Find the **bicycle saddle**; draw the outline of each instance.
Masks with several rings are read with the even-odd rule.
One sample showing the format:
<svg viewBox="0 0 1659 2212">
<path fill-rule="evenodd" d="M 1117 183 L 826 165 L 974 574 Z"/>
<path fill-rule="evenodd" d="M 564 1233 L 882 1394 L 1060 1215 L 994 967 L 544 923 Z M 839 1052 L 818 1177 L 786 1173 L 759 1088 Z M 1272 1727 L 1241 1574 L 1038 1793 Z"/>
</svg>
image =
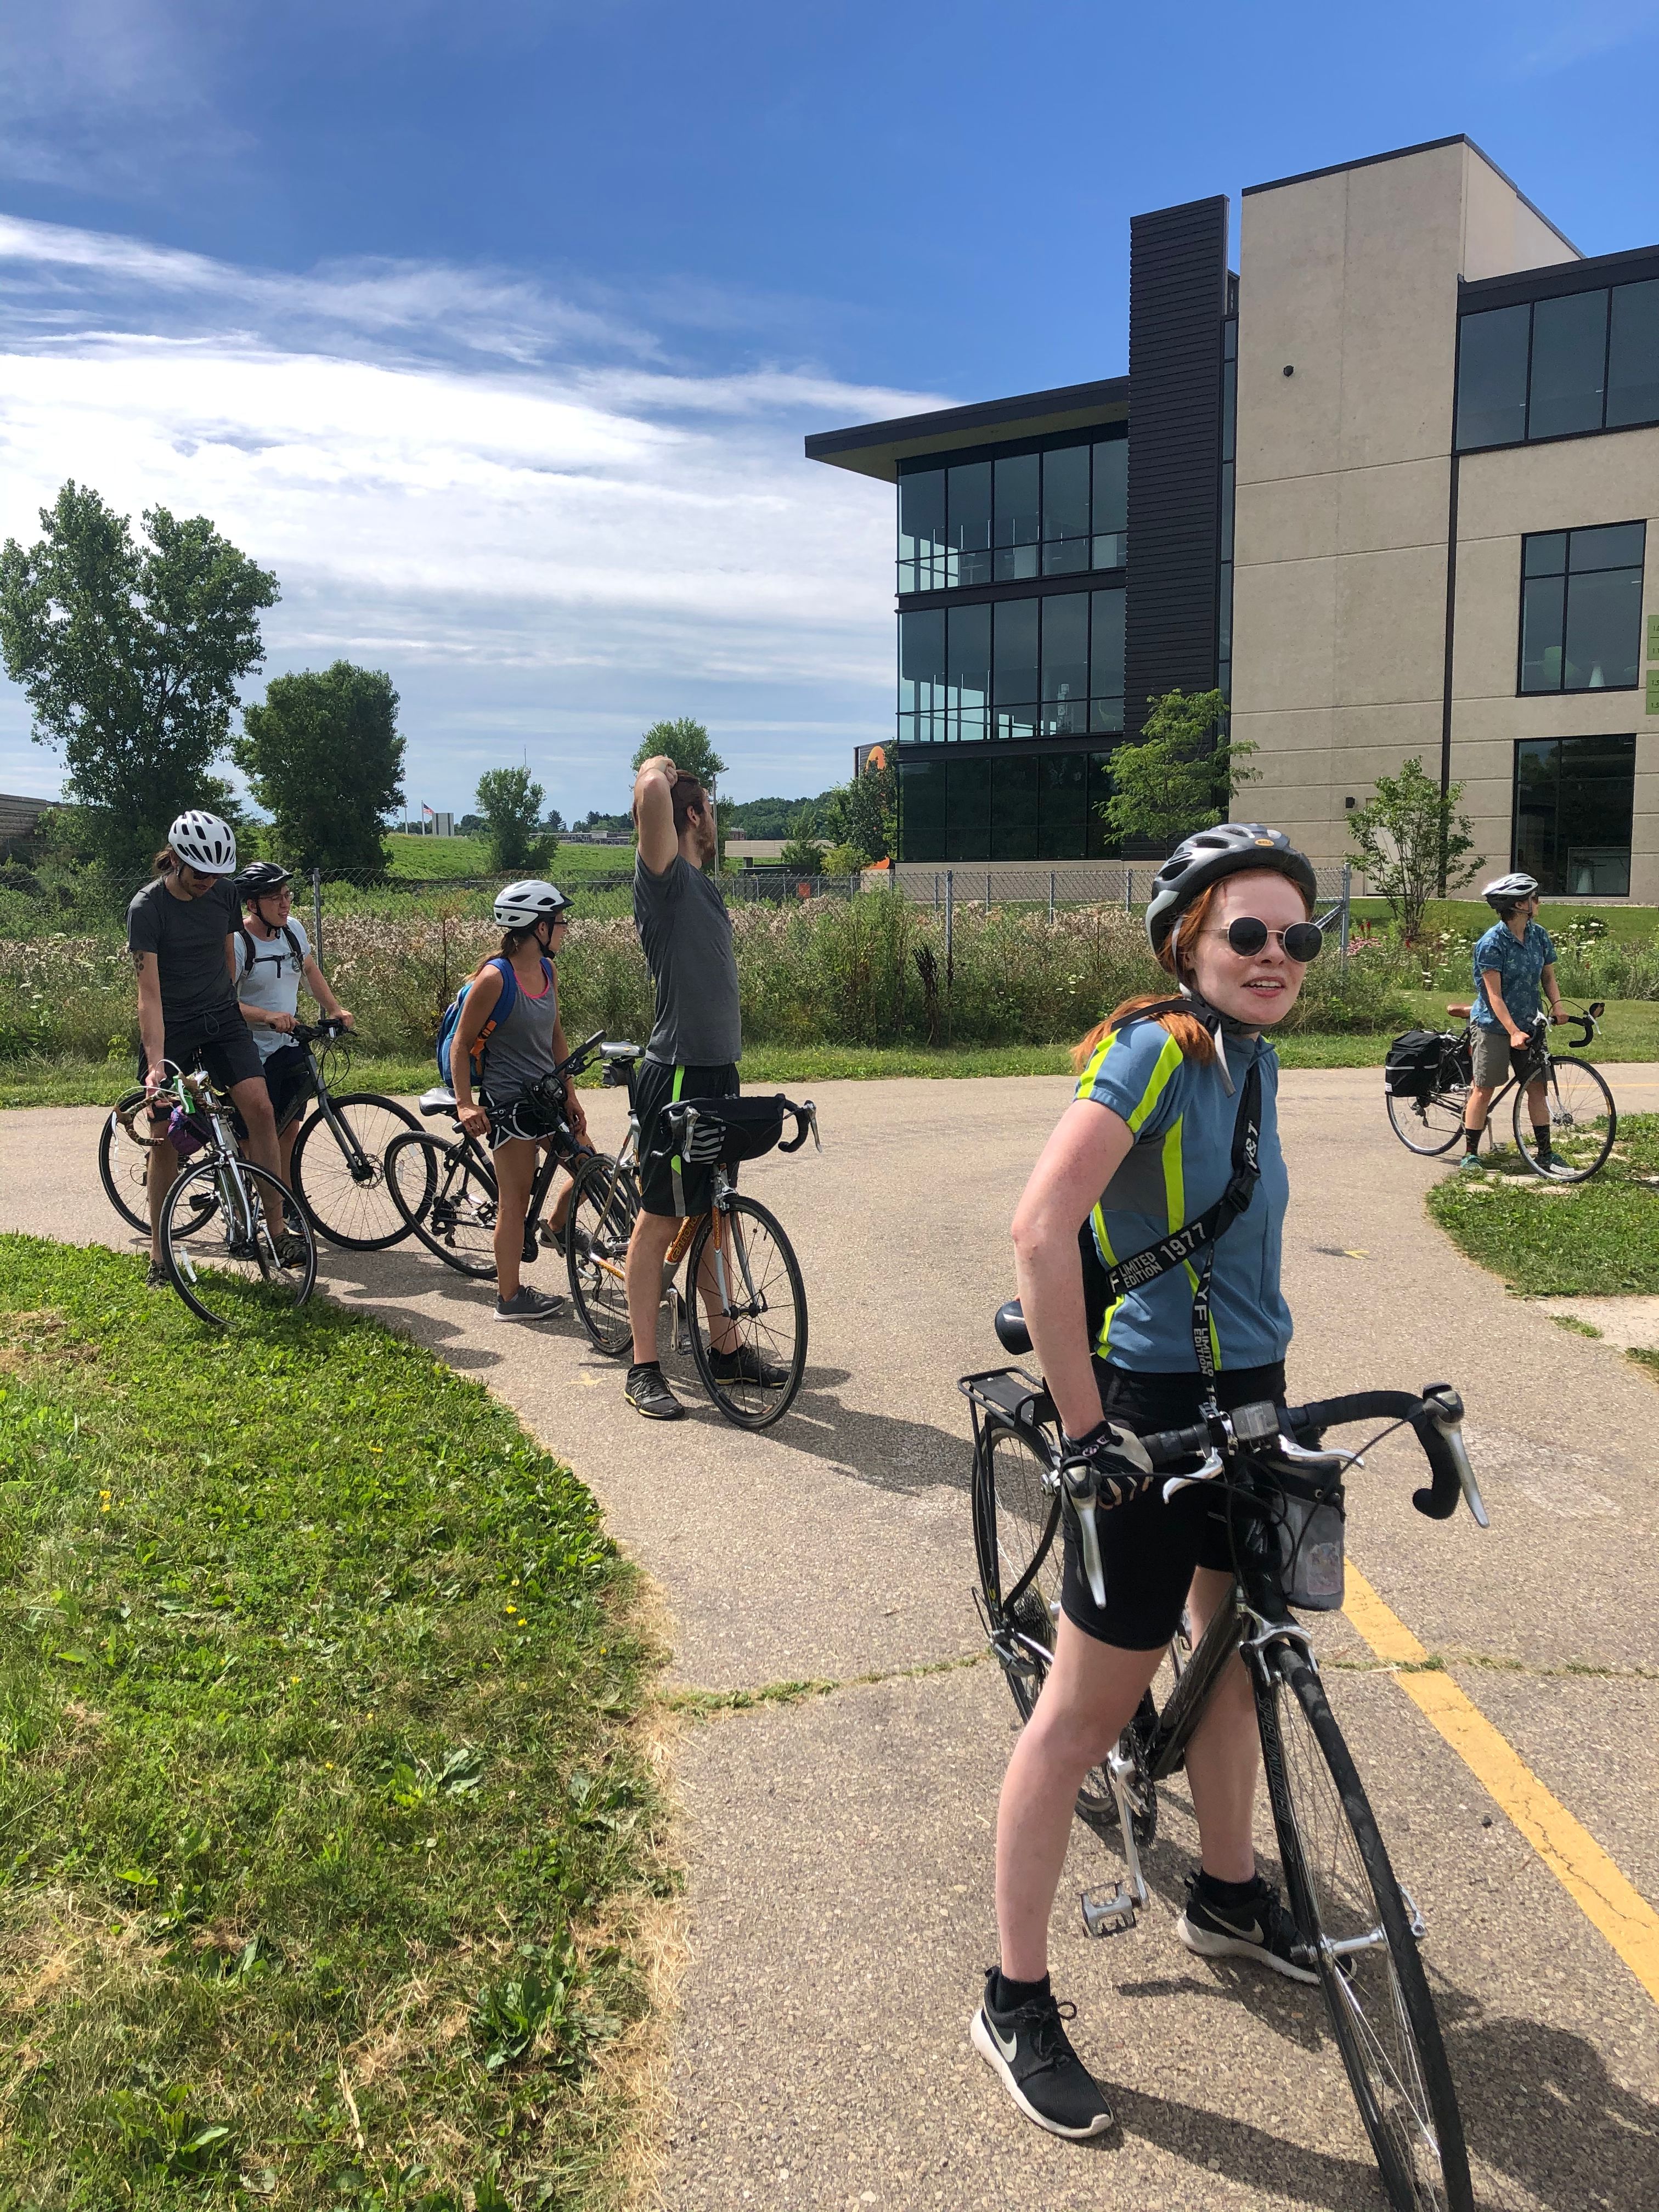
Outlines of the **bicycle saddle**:
<svg viewBox="0 0 1659 2212">
<path fill-rule="evenodd" d="M 1017 1356 L 1030 1353 L 1033 1347 L 1020 1301 L 1015 1297 L 1005 1303 L 997 1311 L 994 1325 L 1000 1341 L 1007 1352 Z"/>
<path fill-rule="evenodd" d="M 425 1116 L 455 1114 L 456 1103 L 453 1092 L 446 1086 L 436 1086 L 422 1094 L 417 1102 L 421 1114 Z"/>
</svg>

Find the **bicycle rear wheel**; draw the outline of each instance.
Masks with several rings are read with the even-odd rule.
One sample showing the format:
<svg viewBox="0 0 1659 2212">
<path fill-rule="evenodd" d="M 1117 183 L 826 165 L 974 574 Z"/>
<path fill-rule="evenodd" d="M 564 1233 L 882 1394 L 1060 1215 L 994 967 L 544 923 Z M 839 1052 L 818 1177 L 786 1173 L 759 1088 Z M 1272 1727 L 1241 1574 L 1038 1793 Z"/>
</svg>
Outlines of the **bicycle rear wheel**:
<svg viewBox="0 0 1659 2212">
<path fill-rule="evenodd" d="M 1421 1100 L 1387 1096 L 1387 1111 L 1395 1136 L 1409 1149 L 1421 1156 L 1432 1157 L 1445 1153 L 1458 1141 L 1462 1133 L 1468 1090 L 1461 1087 L 1435 1091 Z"/>
<path fill-rule="evenodd" d="M 574 1306 L 593 1345 L 608 1357 L 619 1358 L 631 1351 L 633 1338 L 626 1294 L 625 1275 L 627 1251 L 640 1207 L 638 1186 L 632 1170 L 623 1164 L 598 1155 L 582 1164 L 576 1176 L 566 1225 L 567 1273 Z"/>
<path fill-rule="evenodd" d="M 782 1418 L 799 1389 L 807 1352 L 808 1319 L 804 1285 L 796 1256 L 782 1227 L 769 1210 L 747 1196 L 734 1195 L 708 1214 L 691 1243 L 686 1262 L 684 1299 L 695 1362 L 709 1397 L 726 1419 L 744 1429 L 761 1430 Z M 712 1320 L 702 1295 L 706 1274 L 716 1311 Z M 715 1349 L 716 1335 L 728 1339 L 722 1349 Z"/>
<path fill-rule="evenodd" d="M 994 1420 L 987 1422 L 973 1471 L 971 1503 L 979 1583 L 995 1651 L 1022 1721 L 1030 1719 L 1052 1662 L 1059 1613 L 1063 1559 L 1059 1492 L 1048 1486 L 1046 1464 L 1021 1431 Z M 1115 1801 L 1103 1768 L 1091 1769 L 1076 1798 L 1075 1813 L 1093 1832 L 1106 1836 L 1117 1826 Z M 1149 1782 L 1134 1810 L 1136 1840 L 1148 1845 L 1156 1832 L 1156 1797 Z"/>
<path fill-rule="evenodd" d="M 1617 1133 L 1617 1112 L 1608 1085 L 1595 1066 L 1568 1055 L 1552 1057 L 1546 1081 L 1546 1102 L 1549 1115 L 1551 1154 L 1548 1163 L 1540 1159 L 1525 1090 L 1517 1090 L 1513 1111 L 1513 1130 L 1517 1148 L 1533 1170 L 1555 1182 L 1582 1182 L 1601 1169 L 1611 1152 Z"/>
<path fill-rule="evenodd" d="M 242 1162 L 207 1161 L 176 1179 L 162 1207 L 161 1227 L 163 1259 L 173 1286 L 190 1310 L 208 1324 L 221 1328 L 297 1308 L 308 1298 L 315 1281 L 316 1254 L 312 1231 L 296 1197 L 263 1170 Z M 204 1212 L 199 1201 L 207 1192 L 215 1197 L 213 1207 Z M 286 1212 L 286 1230 L 276 1228 Z"/>
<path fill-rule="evenodd" d="M 386 1187 L 383 1154 L 388 1143 L 399 1133 L 420 1129 L 415 1116 L 395 1101 L 374 1093 L 331 1096 L 328 1106 L 346 1133 L 343 1139 L 320 1102 L 300 1131 L 292 1154 L 293 1184 L 317 1230 L 332 1243 L 349 1250 L 386 1249 L 410 1232 Z"/>
<path fill-rule="evenodd" d="M 493 1176 L 460 1142 L 447 1143 L 417 1128 L 392 1138 L 384 1154 L 386 1182 L 399 1215 L 425 1248 L 453 1269 L 473 1279 L 489 1279 L 495 1274 L 494 1237 L 498 1198 Z"/>
<path fill-rule="evenodd" d="M 1280 1647 L 1256 1683 L 1257 1708 L 1274 1819 L 1291 1911 L 1322 1983 L 1336 2040 L 1391 2204 L 1402 2212 L 1470 2212 L 1473 2200 L 1462 2124 L 1430 1990 L 1417 1948 L 1415 1911 L 1397 1881 L 1358 1776 L 1316 1672 L 1301 1651 Z"/>
<path fill-rule="evenodd" d="M 141 1085 L 125 1093 L 107 1116 L 100 1132 L 98 1153 L 100 1176 L 106 1195 L 118 1213 L 135 1230 L 147 1237 L 150 1229 L 148 1206 L 148 1169 L 152 1144 L 134 1133 L 145 1126 L 140 1114 L 146 1095 Z M 210 1189 L 198 1193 L 195 1203 L 198 1221 L 209 1218 L 217 1204 L 216 1193 Z M 164 1134 L 156 1141 L 167 1142 Z"/>
</svg>

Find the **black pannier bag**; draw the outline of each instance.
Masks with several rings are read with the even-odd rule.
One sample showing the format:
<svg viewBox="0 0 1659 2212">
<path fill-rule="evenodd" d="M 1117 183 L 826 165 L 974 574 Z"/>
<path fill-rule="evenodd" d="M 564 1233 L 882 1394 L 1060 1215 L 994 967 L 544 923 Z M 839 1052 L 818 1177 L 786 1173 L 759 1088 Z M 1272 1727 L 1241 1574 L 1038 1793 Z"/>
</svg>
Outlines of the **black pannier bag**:
<svg viewBox="0 0 1659 2212">
<path fill-rule="evenodd" d="M 732 1097 L 677 1101 L 662 1113 L 665 1133 L 672 1134 L 674 1145 L 659 1149 L 678 1149 L 690 1161 L 707 1164 L 718 1161 L 728 1166 L 762 1157 L 776 1147 L 781 1139 L 787 1103 L 783 1093 L 765 1097 Z M 690 1138 L 683 1136 L 688 1116 L 694 1115 Z"/>
<path fill-rule="evenodd" d="M 1417 1030 L 1400 1034 L 1391 1044 L 1385 1060 L 1385 1090 L 1394 1097 L 1421 1100 L 1446 1085 L 1442 1064 L 1450 1059 L 1453 1040 L 1442 1033 Z"/>
</svg>

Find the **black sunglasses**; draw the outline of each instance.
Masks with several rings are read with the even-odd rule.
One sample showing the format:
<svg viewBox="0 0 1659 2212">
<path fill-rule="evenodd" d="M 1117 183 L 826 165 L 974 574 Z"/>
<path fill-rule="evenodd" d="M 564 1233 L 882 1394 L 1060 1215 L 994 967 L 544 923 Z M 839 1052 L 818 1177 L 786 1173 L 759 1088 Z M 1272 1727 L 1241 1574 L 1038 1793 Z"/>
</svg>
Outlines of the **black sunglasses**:
<svg viewBox="0 0 1659 2212">
<path fill-rule="evenodd" d="M 1223 933 L 1232 951 L 1243 957 L 1254 957 L 1263 950 L 1271 936 L 1278 939 L 1286 957 L 1304 965 L 1317 957 L 1322 947 L 1322 932 L 1317 925 L 1308 921 L 1297 922 L 1282 930 L 1272 930 L 1258 917 L 1235 918 Z"/>
</svg>

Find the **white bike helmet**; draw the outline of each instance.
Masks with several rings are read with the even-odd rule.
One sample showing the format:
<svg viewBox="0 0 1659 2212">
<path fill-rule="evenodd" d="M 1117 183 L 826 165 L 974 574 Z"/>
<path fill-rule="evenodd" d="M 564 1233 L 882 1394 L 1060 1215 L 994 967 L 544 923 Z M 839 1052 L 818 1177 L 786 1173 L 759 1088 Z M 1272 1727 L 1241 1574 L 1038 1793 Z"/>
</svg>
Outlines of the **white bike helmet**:
<svg viewBox="0 0 1659 2212">
<path fill-rule="evenodd" d="M 237 866 L 235 837 L 230 827 L 217 816 L 199 809 L 189 809 L 173 822 L 167 836 L 167 844 L 180 860 L 204 873 L 234 878 Z"/>
<path fill-rule="evenodd" d="M 1525 872 L 1516 872 L 1499 878 L 1484 887 L 1481 896 L 1486 902 L 1500 910 L 1538 896 L 1541 886 L 1534 877 Z"/>
<path fill-rule="evenodd" d="M 495 921 L 504 928 L 519 929 L 532 927 L 539 920 L 555 921 L 571 903 L 553 884 L 541 879 L 525 879 L 506 885 L 495 898 L 493 910 Z"/>
<path fill-rule="evenodd" d="M 1262 869 L 1280 872 L 1297 885 L 1311 903 L 1317 896 L 1317 881 L 1311 862 L 1280 832 L 1259 823 L 1225 823 L 1196 832 L 1183 841 L 1154 875 L 1152 896 L 1145 915 L 1147 936 L 1154 954 L 1161 951 L 1181 915 L 1208 885 L 1236 872 Z"/>
</svg>

